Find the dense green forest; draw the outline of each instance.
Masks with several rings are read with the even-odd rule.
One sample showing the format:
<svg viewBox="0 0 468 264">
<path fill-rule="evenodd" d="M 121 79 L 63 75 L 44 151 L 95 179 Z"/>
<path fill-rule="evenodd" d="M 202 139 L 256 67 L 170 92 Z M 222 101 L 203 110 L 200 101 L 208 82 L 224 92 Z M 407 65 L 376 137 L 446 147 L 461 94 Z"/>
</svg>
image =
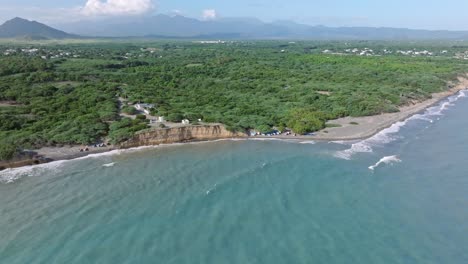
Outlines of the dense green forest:
<svg viewBox="0 0 468 264">
<path fill-rule="evenodd" d="M 119 116 L 119 96 L 133 102 L 144 102 L 154 104 L 153 114 L 177 122 L 184 118 L 225 124 L 231 130 L 256 129 L 262 131 L 288 127 L 301 134 L 324 128 L 326 120 L 347 116 L 363 116 L 398 111 L 398 106 L 430 98 L 431 93 L 446 89 L 448 81 L 467 71 L 467 63 L 463 57 L 468 47 L 449 43 L 325 42 L 284 42 L 276 41 L 215 43 L 166 42 L 62 44 L 58 43 L 38 44 L 0 44 L 0 158 L 8 158 L 17 148 L 33 148 L 65 144 L 92 144 L 107 137 L 115 143 L 125 140 L 137 131 L 147 128 L 147 121 L 142 119 L 131 120 Z"/>
</svg>

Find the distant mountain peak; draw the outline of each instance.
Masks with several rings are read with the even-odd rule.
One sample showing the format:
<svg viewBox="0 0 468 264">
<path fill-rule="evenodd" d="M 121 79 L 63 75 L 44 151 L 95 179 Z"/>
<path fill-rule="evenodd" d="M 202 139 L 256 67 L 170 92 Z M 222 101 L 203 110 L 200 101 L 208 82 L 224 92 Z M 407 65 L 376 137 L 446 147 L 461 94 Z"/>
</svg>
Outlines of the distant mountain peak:
<svg viewBox="0 0 468 264">
<path fill-rule="evenodd" d="M 7 21 L 0 26 L 0 38 L 16 38 L 21 37 L 21 38 L 33 36 L 36 38 L 51 39 L 77 38 L 79 36 L 69 34 L 65 32 L 58 30 L 36 21 L 31 21 L 20 17 L 16 17 Z"/>
<path fill-rule="evenodd" d="M 33 22 L 26 19 L 20 17 L 16 17 L 12 19 L 6 21 L 3 25 L 14 24 L 22 23 L 21 24 L 31 23 Z"/>
<path fill-rule="evenodd" d="M 20 21 L 25 22 L 30 22 L 29 20 L 19 17 L 15 17 L 12 19 L 8 21 L 11 22 L 16 22 Z"/>
</svg>

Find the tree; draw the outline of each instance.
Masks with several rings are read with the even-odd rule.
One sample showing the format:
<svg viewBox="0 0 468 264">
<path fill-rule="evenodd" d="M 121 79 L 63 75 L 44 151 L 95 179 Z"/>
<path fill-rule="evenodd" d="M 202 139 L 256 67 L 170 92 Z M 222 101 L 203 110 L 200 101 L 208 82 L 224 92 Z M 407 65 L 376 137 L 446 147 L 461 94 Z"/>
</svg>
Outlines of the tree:
<svg viewBox="0 0 468 264">
<path fill-rule="evenodd" d="M 134 115 L 138 114 L 138 110 L 137 110 L 133 107 L 129 106 L 125 106 L 124 108 L 123 106 L 122 112 L 129 115 Z"/>
<path fill-rule="evenodd" d="M 305 134 L 311 132 L 317 131 L 325 127 L 325 118 L 324 120 L 325 115 L 321 112 L 317 112 L 311 111 L 307 109 L 296 109 L 291 111 L 288 118 L 288 127 L 292 129 L 296 133 L 301 134 Z"/>
<path fill-rule="evenodd" d="M 181 122 L 183 118 L 183 115 L 180 113 L 172 113 L 167 116 L 167 120 L 171 122 Z"/>
<path fill-rule="evenodd" d="M 272 131 L 271 127 L 267 125 L 261 125 L 257 127 L 257 130 L 261 133 L 267 133 Z"/>
</svg>

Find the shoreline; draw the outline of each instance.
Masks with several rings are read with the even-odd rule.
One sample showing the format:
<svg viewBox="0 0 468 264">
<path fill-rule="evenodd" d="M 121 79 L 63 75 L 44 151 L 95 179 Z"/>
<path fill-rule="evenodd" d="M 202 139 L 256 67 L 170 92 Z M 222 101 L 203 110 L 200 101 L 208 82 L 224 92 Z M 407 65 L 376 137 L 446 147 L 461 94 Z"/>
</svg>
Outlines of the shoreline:
<svg viewBox="0 0 468 264">
<path fill-rule="evenodd" d="M 441 92 L 432 94 L 432 98 L 430 99 L 407 106 L 403 106 L 398 109 L 401 111 L 394 113 L 386 113 L 378 115 L 361 117 L 346 117 L 334 120 L 331 120 L 326 124 L 339 125 L 339 127 L 329 127 L 316 132 L 312 135 L 294 136 L 285 136 L 281 135 L 275 136 L 257 136 L 253 138 L 297 139 L 302 140 L 329 141 L 345 141 L 362 140 L 367 139 L 390 127 L 395 123 L 402 122 L 415 115 L 422 112 L 448 98 L 455 95 L 461 91 L 468 89 L 468 77 L 458 77 L 459 83 L 454 87 L 448 90 Z"/>
<path fill-rule="evenodd" d="M 67 147 L 46 147 L 38 150 L 34 150 L 34 157 L 27 159 L 21 159 L 12 161 L 4 162 L 0 162 L 0 172 L 3 170 L 8 169 L 45 164 L 57 161 L 61 161 L 72 160 L 85 157 L 96 154 L 100 154 L 110 152 L 119 149 L 114 147 L 114 146 L 97 149 L 92 149 L 87 152 L 78 152 L 79 146 L 69 146 Z"/>
<path fill-rule="evenodd" d="M 400 111 L 395 113 L 387 113 L 373 116 L 359 117 L 347 117 L 334 120 L 330 120 L 327 124 L 339 125 L 339 127 L 331 127 L 323 129 L 311 135 L 291 136 L 282 135 L 272 136 L 249 136 L 225 137 L 221 136 L 211 139 L 202 139 L 182 140 L 178 142 L 168 143 L 171 144 L 178 143 L 178 144 L 198 142 L 206 142 L 227 139 L 242 139 L 246 140 L 253 139 L 305 140 L 322 141 L 344 141 L 363 140 L 369 138 L 390 127 L 397 122 L 401 122 L 431 107 L 447 98 L 456 94 L 463 90 L 468 89 L 468 77 L 458 77 L 459 83 L 454 87 L 448 90 L 441 92 L 432 94 L 432 98 L 425 101 L 416 103 L 412 105 L 400 107 Z M 56 161 L 71 160 L 85 157 L 96 154 L 100 154 L 118 150 L 130 149 L 133 147 L 113 146 L 109 146 L 101 148 L 89 148 L 89 152 L 78 152 L 79 146 L 69 146 L 67 147 L 45 147 L 34 151 L 39 158 L 35 158 L 8 162 L 0 162 L 0 170 L 31 166 L 48 163 Z M 161 144 L 149 144 L 141 146 L 152 146 Z"/>
</svg>

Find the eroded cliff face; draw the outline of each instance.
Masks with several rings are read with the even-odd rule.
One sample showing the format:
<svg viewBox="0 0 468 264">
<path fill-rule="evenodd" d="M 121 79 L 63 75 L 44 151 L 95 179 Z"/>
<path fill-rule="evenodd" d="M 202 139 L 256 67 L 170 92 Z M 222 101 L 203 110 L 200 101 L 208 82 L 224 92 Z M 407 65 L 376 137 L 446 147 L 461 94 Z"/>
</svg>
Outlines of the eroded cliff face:
<svg viewBox="0 0 468 264">
<path fill-rule="evenodd" d="M 227 131 L 223 125 L 206 125 L 204 126 L 190 126 L 174 128 L 160 129 L 156 129 L 136 134 L 133 138 L 121 144 L 121 148 L 130 148 L 134 147 L 154 145 L 175 143 L 193 141 L 213 140 L 231 138 L 238 138 L 247 137 L 246 133 L 233 132 Z"/>
</svg>

